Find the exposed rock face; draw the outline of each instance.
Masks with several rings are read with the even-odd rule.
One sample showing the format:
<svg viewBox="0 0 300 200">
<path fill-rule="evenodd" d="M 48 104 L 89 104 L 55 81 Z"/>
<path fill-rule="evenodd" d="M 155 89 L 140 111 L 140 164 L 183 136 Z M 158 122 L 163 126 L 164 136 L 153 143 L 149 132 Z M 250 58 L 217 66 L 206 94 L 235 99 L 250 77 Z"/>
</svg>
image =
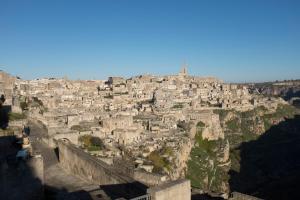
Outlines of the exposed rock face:
<svg viewBox="0 0 300 200">
<path fill-rule="evenodd" d="M 218 162 L 221 164 L 218 166 L 221 166 L 229 163 L 227 162 L 230 162 L 230 145 L 228 140 L 227 139 L 223 148 L 223 152 L 222 150 L 221 155 L 222 156 L 218 157 Z"/>
<path fill-rule="evenodd" d="M 298 80 L 294 81 L 277 82 L 269 83 L 263 83 L 255 84 L 250 87 L 252 91 L 257 91 L 262 94 L 272 96 L 279 96 L 288 101 L 292 98 L 295 97 L 300 97 L 300 81 Z"/>
<path fill-rule="evenodd" d="M 201 118 L 200 122 L 197 123 L 196 129 L 196 133 L 194 139 L 194 145 L 191 151 L 190 158 L 188 162 L 188 166 L 187 175 L 191 180 L 194 187 L 200 188 L 204 191 L 214 191 L 223 194 L 223 196 L 228 196 L 229 192 L 228 176 L 227 174 L 230 168 L 230 157 L 229 159 L 230 146 L 228 140 L 224 140 L 224 133 L 220 123 L 220 119 L 218 114 L 214 114 L 213 112 L 208 112 L 210 113 Z"/>
<path fill-rule="evenodd" d="M 224 139 L 224 133 L 221 126 L 220 121 L 219 115 L 210 110 L 197 111 L 193 111 L 191 110 L 187 113 L 188 117 L 191 121 L 190 127 L 189 133 L 190 131 L 190 136 L 193 140 L 199 128 L 201 129 L 203 139 L 213 140 Z M 198 128 L 199 123 L 202 124 L 203 122 L 203 127 L 199 127 Z"/>
<path fill-rule="evenodd" d="M 190 139 L 186 139 L 186 140 L 181 142 L 179 150 L 176 154 L 174 164 L 173 170 L 174 169 L 173 173 L 171 175 L 171 179 L 176 180 L 176 179 L 185 177 L 185 173 L 187 169 L 187 161 L 190 155 L 191 150 L 193 145 Z"/>
<path fill-rule="evenodd" d="M 200 188 L 205 192 L 213 191 L 222 194 L 223 197 L 228 197 L 230 191 L 229 178 L 229 171 L 233 169 L 238 170 L 237 164 L 239 157 L 238 147 L 243 141 L 254 140 L 257 138 L 271 127 L 281 122 L 286 118 L 291 117 L 295 114 L 293 108 L 285 103 L 286 104 L 280 104 L 274 108 L 257 107 L 256 109 L 244 112 L 233 110 L 216 110 L 215 112 L 220 117 L 215 120 L 214 123 L 218 122 L 223 133 L 223 137 L 216 138 L 216 139 L 209 134 L 209 129 L 206 124 L 199 123 L 196 129 L 195 143 L 191 151 L 190 158 L 188 162 L 188 166 L 187 177 L 191 179 L 191 182 L 194 187 Z M 230 151 L 237 152 L 231 155 Z M 234 161 L 232 164 L 232 158 Z"/>
<path fill-rule="evenodd" d="M 222 129 L 220 124 L 219 115 L 215 114 L 211 114 L 211 117 L 206 120 L 206 122 L 207 126 L 204 129 L 202 133 L 203 140 L 204 139 L 213 140 L 224 139 L 224 133 Z"/>
<path fill-rule="evenodd" d="M 202 139 L 200 132 L 196 136 L 195 146 L 192 149 L 188 163 L 187 177 L 191 180 L 193 187 L 200 188 L 205 192 L 213 191 L 224 195 L 229 195 L 228 172 L 230 168 L 229 149 L 229 142 L 222 139 L 213 141 L 209 141 L 206 139 Z"/>
</svg>

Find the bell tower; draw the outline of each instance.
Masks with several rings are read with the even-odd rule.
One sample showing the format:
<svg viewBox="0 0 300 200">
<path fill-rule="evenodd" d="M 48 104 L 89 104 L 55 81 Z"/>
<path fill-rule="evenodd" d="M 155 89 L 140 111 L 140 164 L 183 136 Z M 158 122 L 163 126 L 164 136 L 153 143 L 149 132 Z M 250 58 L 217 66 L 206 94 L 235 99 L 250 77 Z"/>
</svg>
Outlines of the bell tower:
<svg viewBox="0 0 300 200">
<path fill-rule="evenodd" d="M 184 63 L 178 75 L 181 76 L 187 76 L 188 74 L 187 68 L 188 66 L 185 62 L 185 65 Z"/>
</svg>

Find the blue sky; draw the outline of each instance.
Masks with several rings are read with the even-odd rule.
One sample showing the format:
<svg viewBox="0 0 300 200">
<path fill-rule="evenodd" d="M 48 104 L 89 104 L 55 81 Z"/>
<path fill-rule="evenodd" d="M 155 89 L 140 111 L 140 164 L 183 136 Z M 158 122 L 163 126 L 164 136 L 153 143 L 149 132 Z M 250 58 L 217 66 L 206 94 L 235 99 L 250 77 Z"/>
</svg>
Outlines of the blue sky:
<svg viewBox="0 0 300 200">
<path fill-rule="evenodd" d="M 204 76 L 215 76 L 230 82 L 261 81 L 291 79 L 300 78 L 300 0 L 211 0 L 180 1 L 172 0 L 89 0 L 85 1 L 69 0 L 35 0 L 0 0 L 0 69 L 27 79 L 42 77 L 62 77 L 66 75 L 73 79 L 104 79 L 109 76 L 124 76 L 128 77 L 140 74 L 176 74 L 185 61 L 189 64 L 189 74 Z"/>
</svg>

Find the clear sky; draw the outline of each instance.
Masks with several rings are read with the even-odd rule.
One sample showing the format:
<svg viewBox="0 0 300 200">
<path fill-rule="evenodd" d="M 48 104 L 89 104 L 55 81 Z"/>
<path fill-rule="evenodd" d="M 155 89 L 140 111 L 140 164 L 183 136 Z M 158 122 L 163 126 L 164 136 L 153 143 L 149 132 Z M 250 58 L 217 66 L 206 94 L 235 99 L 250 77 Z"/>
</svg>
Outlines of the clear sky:
<svg viewBox="0 0 300 200">
<path fill-rule="evenodd" d="M 104 79 L 109 76 L 124 76 L 128 77 L 140 74 L 176 74 L 185 61 L 189 64 L 189 74 L 204 76 L 215 76 L 227 81 L 237 82 L 293 79 L 300 78 L 300 0 L 294 0 L 182 0 L 94 0 L 47 0 L 0 0 L 0 69 L 25 79 L 48 77 L 62 77 L 66 75 L 73 79 Z"/>
</svg>

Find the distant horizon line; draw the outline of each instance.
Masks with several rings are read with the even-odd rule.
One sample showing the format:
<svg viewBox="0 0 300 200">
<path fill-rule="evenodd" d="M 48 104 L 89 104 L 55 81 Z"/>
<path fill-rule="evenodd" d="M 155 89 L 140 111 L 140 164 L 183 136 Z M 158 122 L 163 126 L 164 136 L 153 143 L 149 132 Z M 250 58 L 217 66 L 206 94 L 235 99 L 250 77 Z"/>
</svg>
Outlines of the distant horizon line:
<svg viewBox="0 0 300 200">
<path fill-rule="evenodd" d="M 158 74 L 160 75 L 147 73 L 137 75 L 129 76 L 119 75 L 107 76 L 106 79 L 97 79 L 93 78 L 89 79 L 75 78 L 69 78 L 68 75 L 65 75 L 61 77 L 59 76 L 47 76 L 29 79 L 23 78 L 19 75 L 12 75 L 11 73 L 4 70 L 0 69 L 0 71 L 4 72 L 12 76 L 22 80 L 26 80 L 28 81 L 32 80 L 51 79 L 57 79 L 57 80 L 61 79 L 65 79 L 73 81 L 104 81 L 111 77 L 118 77 L 128 79 L 135 77 L 142 76 L 156 76 L 160 77 L 169 76 L 175 76 L 179 74 L 170 74 L 166 75 Z M 188 74 L 187 76 L 197 77 L 204 78 L 215 78 L 224 81 L 225 83 L 240 84 L 247 84 L 262 83 L 281 82 L 296 81 L 300 81 L 300 78 L 292 79 L 269 80 L 261 81 L 243 81 L 245 82 L 239 81 L 227 81 L 220 78 L 216 76 L 211 76 L 213 75 L 208 76 L 192 75 Z"/>
</svg>

